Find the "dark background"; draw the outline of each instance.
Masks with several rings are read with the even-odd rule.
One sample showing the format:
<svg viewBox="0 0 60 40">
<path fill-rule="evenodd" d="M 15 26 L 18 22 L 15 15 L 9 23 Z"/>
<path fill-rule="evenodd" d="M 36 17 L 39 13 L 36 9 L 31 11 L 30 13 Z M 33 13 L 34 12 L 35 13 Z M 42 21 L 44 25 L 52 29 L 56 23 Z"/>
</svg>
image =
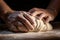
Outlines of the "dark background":
<svg viewBox="0 0 60 40">
<path fill-rule="evenodd" d="M 34 7 L 40 8 L 44 8 L 45 9 L 47 7 L 51 0 L 3 0 L 14 10 L 20 10 L 18 11 L 22 10 L 27 11 Z M 55 18 L 54 22 L 58 21 L 59 23 L 60 19 L 60 14 L 57 14 L 59 15 Z M 0 22 L 1 22 L 1 21 L 0 20 Z"/>
<path fill-rule="evenodd" d="M 51 0 L 5 0 L 5 1 L 12 9 L 17 10 L 28 10 L 34 7 L 45 8 L 46 8 L 50 1 Z"/>
</svg>

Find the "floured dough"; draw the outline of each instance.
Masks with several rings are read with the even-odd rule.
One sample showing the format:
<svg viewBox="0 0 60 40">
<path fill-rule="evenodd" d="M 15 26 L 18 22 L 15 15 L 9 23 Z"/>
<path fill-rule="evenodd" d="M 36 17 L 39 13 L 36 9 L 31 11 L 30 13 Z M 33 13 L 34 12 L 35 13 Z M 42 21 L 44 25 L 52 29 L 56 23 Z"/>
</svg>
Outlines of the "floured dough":
<svg viewBox="0 0 60 40">
<path fill-rule="evenodd" d="M 33 16 L 31 16 L 33 22 L 34 21 L 34 25 L 33 26 L 34 26 L 34 29 L 28 32 L 49 31 L 49 30 L 52 30 L 52 26 L 50 25 L 51 24 L 43 21 L 43 20 L 39 20 L 39 19 L 37 19 L 36 17 Z M 16 31 L 16 29 L 15 26 L 12 24 L 15 23 L 15 22 L 12 21 L 15 21 L 17 16 L 20 15 L 21 16 L 20 12 L 17 11 L 12 14 L 8 18 L 9 20 L 11 20 L 9 21 L 9 27 L 11 25 L 11 27 L 8 29 Z M 13 22 L 13 23 L 10 23 L 10 21 Z M 16 24 L 19 24 L 19 23 L 16 23 Z M 20 24 L 20 26 L 22 25 Z M 21 27 L 19 29 L 21 29 Z M 18 13 L 18 14 L 17 14 Z M 10 29 L 11 28 L 11 29 Z M 23 29 L 23 28 L 22 28 Z"/>
<path fill-rule="evenodd" d="M 34 21 L 37 23 L 35 23 L 35 27 L 34 30 L 31 30 L 35 32 L 42 31 L 40 32 L 44 31 L 48 31 L 52 30 L 52 27 L 50 23 L 46 22 L 42 21 L 44 20 L 35 19 L 34 17 Z"/>
</svg>

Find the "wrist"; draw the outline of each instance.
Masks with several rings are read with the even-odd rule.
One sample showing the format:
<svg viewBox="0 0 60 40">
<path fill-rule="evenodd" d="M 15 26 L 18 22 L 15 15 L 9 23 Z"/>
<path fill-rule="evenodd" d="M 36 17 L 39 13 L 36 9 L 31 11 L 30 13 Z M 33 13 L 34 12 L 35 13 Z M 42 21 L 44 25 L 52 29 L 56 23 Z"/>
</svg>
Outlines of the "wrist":
<svg viewBox="0 0 60 40">
<path fill-rule="evenodd" d="M 58 13 L 57 13 L 56 9 L 52 8 L 48 8 L 46 9 L 49 13 L 50 11 L 50 14 L 54 16 L 54 19 L 56 17 Z"/>
<path fill-rule="evenodd" d="M 1 13 L 0 16 L 5 22 L 7 18 L 7 17 L 14 11 L 10 12 L 9 10 L 9 12 Z"/>
</svg>

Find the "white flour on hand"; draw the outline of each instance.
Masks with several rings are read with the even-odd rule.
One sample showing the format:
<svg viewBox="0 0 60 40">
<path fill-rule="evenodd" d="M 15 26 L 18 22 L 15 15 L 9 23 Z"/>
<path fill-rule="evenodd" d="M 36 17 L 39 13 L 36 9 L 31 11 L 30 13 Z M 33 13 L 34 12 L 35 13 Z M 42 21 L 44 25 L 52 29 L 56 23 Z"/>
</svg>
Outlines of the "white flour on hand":
<svg viewBox="0 0 60 40">
<path fill-rule="evenodd" d="M 42 20 L 40 20 L 32 16 L 31 17 L 34 22 L 34 30 L 31 30 L 31 32 L 37 32 L 42 31 L 40 32 L 44 31 L 47 31 L 52 30 L 52 27 L 50 23 L 45 22 Z M 14 21 L 17 16 L 20 15 L 21 16 L 19 12 L 15 12 L 15 13 L 9 16 L 9 17 L 7 18 L 12 20 L 9 21 Z M 12 19 L 10 18 L 14 18 Z M 17 13 L 18 13 L 18 14 L 17 15 Z M 28 13 L 28 15 L 29 15 L 29 14 Z M 29 32 L 30 32 L 30 31 L 29 30 Z"/>
</svg>

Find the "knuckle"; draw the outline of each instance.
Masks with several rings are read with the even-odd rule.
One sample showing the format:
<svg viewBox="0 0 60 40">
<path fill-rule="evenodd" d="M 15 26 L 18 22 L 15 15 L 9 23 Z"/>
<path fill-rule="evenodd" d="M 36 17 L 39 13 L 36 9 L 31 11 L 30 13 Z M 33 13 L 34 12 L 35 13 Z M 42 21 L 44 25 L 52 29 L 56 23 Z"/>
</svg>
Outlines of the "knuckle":
<svg viewBox="0 0 60 40">
<path fill-rule="evenodd" d="M 25 19 L 22 21 L 25 23 L 27 23 L 27 20 Z"/>
</svg>

